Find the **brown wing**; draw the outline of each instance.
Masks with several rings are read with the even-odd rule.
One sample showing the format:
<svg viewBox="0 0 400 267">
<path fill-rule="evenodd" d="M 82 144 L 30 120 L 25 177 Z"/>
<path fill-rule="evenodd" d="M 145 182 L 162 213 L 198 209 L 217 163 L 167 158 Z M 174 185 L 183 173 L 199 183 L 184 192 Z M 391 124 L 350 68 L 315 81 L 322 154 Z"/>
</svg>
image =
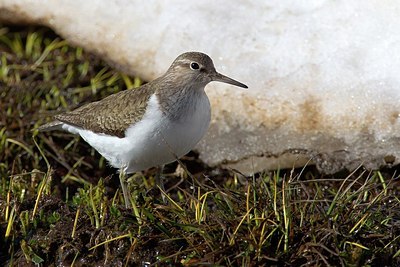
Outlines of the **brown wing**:
<svg viewBox="0 0 400 267">
<path fill-rule="evenodd" d="M 141 120 L 146 110 L 147 103 L 150 97 L 154 92 L 153 87 L 146 84 L 139 88 L 130 90 L 126 90 L 109 96 L 99 101 L 87 104 L 72 111 L 57 115 L 55 118 L 59 121 L 98 133 L 102 133 L 123 138 L 125 135 L 125 130 L 131 125 Z"/>
</svg>

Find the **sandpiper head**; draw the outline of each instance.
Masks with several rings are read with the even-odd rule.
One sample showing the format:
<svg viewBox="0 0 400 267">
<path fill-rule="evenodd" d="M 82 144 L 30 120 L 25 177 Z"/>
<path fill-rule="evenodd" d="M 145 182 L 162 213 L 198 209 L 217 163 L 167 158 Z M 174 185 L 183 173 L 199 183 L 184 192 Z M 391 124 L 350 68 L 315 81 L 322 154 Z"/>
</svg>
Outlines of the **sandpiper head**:
<svg viewBox="0 0 400 267">
<path fill-rule="evenodd" d="M 228 77 L 221 74 L 217 72 L 214 66 L 212 59 L 207 55 L 203 53 L 197 52 L 186 52 L 177 57 L 167 72 L 167 74 L 172 75 L 177 78 L 183 82 L 197 84 L 202 87 L 212 81 L 217 81 L 226 83 L 230 84 L 244 88 L 248 88 L 246 85 Z"/>
</svg>

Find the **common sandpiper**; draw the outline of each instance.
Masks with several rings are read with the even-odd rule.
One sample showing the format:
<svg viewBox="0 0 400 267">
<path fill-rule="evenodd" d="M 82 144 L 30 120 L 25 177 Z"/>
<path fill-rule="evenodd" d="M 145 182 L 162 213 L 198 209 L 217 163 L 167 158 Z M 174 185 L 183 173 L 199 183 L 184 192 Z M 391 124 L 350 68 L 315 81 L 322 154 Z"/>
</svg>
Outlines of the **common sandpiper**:
<svg viewBox="0 0 400 267">
<path fill-rule="evenodd" d="M 84 105 L 72 111 L 67 112 L 54 116 L 55 120 L 39 127 L 39 131 L 46 131 L 60 129 L 79 135 L 94 148 L 114 167 L 120 170 L 121 185 L 126 207 L 130 206 L 130 196 L 124 181 L 125 174 L 141 171 L 156 166 L 161 166 L 174 161 L 189 152 L 200 140 L 206 132 L 209 126 L 211 115 L 210 103 L 204 89 L 207 84 L 213 81 L 222 82 L 245 88 L 246 85 L 221 74 L 216 71 L 212 60 L 208 55 L 198 52 L 186 52 L 177 57 L 164 75 L 136 89 L 122 91 L 111 95 L 101 100 Z"/>
</svg>

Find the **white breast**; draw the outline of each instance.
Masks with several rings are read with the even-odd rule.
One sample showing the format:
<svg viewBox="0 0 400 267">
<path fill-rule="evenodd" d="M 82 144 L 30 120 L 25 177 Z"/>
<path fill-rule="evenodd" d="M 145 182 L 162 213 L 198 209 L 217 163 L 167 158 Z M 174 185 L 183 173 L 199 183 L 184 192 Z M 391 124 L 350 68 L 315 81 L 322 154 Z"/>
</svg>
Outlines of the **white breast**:
<svg viewBox="0 0 400 267">
<path fill-rule="evenodd" d="M 160 110 L 158 101 L 156 96 L 152 96 L 149 101 L 147 110 L 141 121 L 128 128 L 125 138 L 120 138 L 103 134 L 96 133 L 69 125 L 65 124 L 61 127 L 66 130 L 78 134 L 108 160 L 113 167 L 118 168 L 126 168 L 126 172 L 130 173 L 169 163 L 189 152 L 197 144 L 207 131 L 210 121 L 210 106 L 208 98 L 204 92 L 193 103 L 194 107 L 179 121 L 172 121 L 164 116 Z"/>
</svg>

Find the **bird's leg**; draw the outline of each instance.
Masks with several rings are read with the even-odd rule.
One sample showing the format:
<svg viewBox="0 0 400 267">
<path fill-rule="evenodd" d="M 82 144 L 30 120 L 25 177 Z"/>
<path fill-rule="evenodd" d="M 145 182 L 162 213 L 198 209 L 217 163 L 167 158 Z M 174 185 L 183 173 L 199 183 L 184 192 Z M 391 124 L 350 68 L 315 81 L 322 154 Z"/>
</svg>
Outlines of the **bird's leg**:
<svg viewBox="0 0 400 267">
<path fill-rule="evenodd" d="M 126 209 L 132 208 L 131 207 L 130 199 L 130 194 L 127 187 L 125 179 L 126 177 L 126 168 L 128 167 L 123 166 L 120 170 L 119 177 L 122 190 L 125 204 Z"/>
<path fill-rule="evenodd" d="M 164 203 L 167 204 L 168 202 L 164 194 L 166 191 L 165 192 L 164 181 L 163 171 L 164 169 L 164 165 L 162 165 L 158 167 L 158 171 L 155 178 L 156 186 L 157 184 L 160 188 L 162 192 L 161 193 L 162 198 Z"/>
</svg>

